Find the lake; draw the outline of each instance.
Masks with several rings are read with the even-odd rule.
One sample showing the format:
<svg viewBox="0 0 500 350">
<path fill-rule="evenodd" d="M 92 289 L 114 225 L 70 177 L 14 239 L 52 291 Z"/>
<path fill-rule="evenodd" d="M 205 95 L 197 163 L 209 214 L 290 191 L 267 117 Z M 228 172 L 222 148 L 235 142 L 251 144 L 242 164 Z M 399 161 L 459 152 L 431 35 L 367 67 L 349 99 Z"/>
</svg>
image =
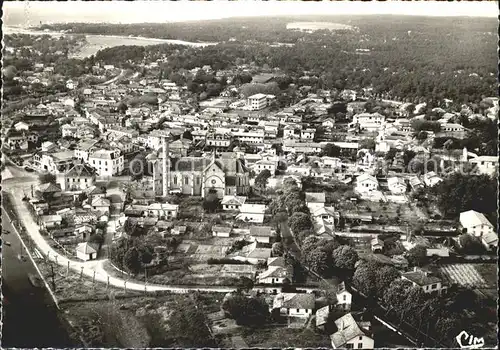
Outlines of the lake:
<svg viewBox="0 0 500 350">
<path fill-rule="evenodd" d="M 110 47 L 126 45 L 126 46 L 130 46 L 134 45 L 139 46 L 144 46 L 164 44 L 169 44 L 182 45 L 200 48 L 219 44 L 215 42 L 190 42 L 182 40 L 152 38 L 128 36 L 102 35 L 86 34 L 80 34 L 86 36 L 87 43 L 80 48 L 78 52 L 71 54 L 70 57 L 79 59 L 95 55 L 100 50 Z M 20 34 L 39 35 L 49 35 L 59 37 L 66 35 L 72 35 L 59 32 L 43 31 L 38 31 L 20 27 L 6 26 L 3 29 L 5 34 L 12 34 L 16 33 Z"/>
</svg>

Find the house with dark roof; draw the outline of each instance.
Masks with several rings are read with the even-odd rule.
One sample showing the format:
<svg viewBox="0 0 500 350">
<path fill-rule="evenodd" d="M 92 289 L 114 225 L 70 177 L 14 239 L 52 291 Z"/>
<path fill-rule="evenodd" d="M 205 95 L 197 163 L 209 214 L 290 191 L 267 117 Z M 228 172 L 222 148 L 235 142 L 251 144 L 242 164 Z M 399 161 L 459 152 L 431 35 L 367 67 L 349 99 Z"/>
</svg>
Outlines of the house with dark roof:
<svg viewBox="0 0 500 350">
<path fill-rule="evenodd" d="M 446 291 L 448 287 L 444 285 L 442 279 L 438 277 L 433 275 L 429 272 L 414 266 L 414 271 L 403 273 L 401 276 L 402 279 L 411 282 L 415 286 L 420 287 L 424 293 L 435 294 L 440 294 Z"/>
<path fill-rule="evenodd" d="M 283 316 L 290 317 L 309 318 L 312 314 L 315 307 L 315 298 L 313 294 L 309 293 L 280 293 L 275 296 L 271 310 L 278 313 Z"/>
<path fill-rule="evenodd" d="M 360 322 L 356 321 L 351 313 L 349 313 L 336 320 L 335 324 L 338 330 L 330 336 L 333 349 L 343 348 L 366 349 L 374 349 L 374 341 L 370 322 Z"/>
</svg>

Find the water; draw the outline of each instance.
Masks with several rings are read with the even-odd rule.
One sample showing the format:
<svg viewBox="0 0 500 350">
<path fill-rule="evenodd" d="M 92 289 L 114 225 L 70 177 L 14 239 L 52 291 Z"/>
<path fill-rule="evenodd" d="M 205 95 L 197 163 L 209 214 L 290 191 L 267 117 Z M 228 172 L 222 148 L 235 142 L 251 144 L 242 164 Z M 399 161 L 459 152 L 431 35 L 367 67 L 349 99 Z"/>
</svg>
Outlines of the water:
<svg viewBox="0 0 500 350">
<path fill-rule="evenodd" d="M 134 45 L 143 46 L 163 44 L 172 44 L 189 46 L 194 47 L 202 47 L 216 45 L 216 42 L 190 42 L 182 40 L 139 37 L 128 36 L 106 35 L 82 34 L 85 35 L 87 42 L 79 51 L 71 56 L 74 58 L 82 58 L 94 55 L 100 50 L 109 47 L 124 45 Z M 65 34 L 60 32 L 42 31 L 37 31 L 20 27 L 6 26 L 3 29 L 5 34 L 12 34 L 16 33 L 20 34 L 41 35 L 48 35 L 58 37 L 64 36 Z"/>
<path fill-rule="evenodd" d="M 54 347 L 61 348 L 82 346 L 70 338 L 67 327 L 49 294 L 45 288 L 35 288 L 28 279 L 29 274 L 37 275 L 37 271 L 29 258 L 22 262 L 18 257 L 19 253 L 24 255 L 20 239 L 14 231 L 7 216 L 2 209 L 2 228 L 11 232 L 8 234 L 2 233 L 2 242 L 8 241 L 11 245 L 2 244 L 2 290 L 4 298 L 3 303 L 3 319 L 2 340 L 1 344 L 3 348 L 18 347 L 32 348 L 37 347 Z"/>
</svg>

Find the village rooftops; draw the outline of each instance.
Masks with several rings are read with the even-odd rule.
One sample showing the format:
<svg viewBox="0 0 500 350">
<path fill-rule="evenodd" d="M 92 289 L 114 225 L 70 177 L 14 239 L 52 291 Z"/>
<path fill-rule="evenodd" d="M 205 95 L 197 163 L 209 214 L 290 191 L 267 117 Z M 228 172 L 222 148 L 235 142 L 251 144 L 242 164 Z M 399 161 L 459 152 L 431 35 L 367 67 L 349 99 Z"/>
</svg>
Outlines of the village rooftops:
<svg viewBox="0 0 500 350">
<path fill-rule="evenodd" d="M 492 225 L 487 218 L 483 214 L 473 210 L 468 210 L 470 211 L 462 212 L 460 215 L 460 223 L 465 227 L 472 227 L 476 226 L 485 225 L 491 227 L 492 227 Z"/>
<path fill-rule="evenodd" d="M 436 283 L 441 282 L 441 279 L 435 276 L 431 276 L 426 273 L 427 272 L 419 271 L 413 271 L 411 272 L 404 273 L 403 272 L 402 277 L 420 286 L 425 286 Z"/>
<path fill-rule="evenodd" d="M 270 278 L 287 278 L 291 277 L 292 273 L 292 269 L 291 267 L 271 266 L 267 268 L 267 270 L 261 273 L 258 277 L 259 279 Z"/>
<path fill-rule="evenodd" d="M 250 229 L 250 235 L 256 237 L 274 237 L 275 235 L 275 231 L 269 226 L 252 226 Z"/>
<path fill-rule="evenodd" d="M 115 151 L 107 150 L 102 149 L 95 152 L 90 155 L 91 158 L 104 159 L 115 159 L 117 158 L 116 153 Z"/>
<path fill-rule="evenodd" d="M 266 205 L 264 204 L 243 204 L 242 206 L 241 204 L 240 211 L 242 213 L 250 213 L 261 214 L 265 213 L 266 207 Z"/>
<path fill-rule="evenodd" d="M 244 196 L 237 196 L 227 195 L 225 196 L 224 196 L 221 202 L 222 205 L 231 205 L 229 204 L 238 205 L 242 205 L 245 203 L 246 199 L 246 197 Z"/>
<path fill-rule="evenodd" d="M 93 177 L 95 174 L 95 170 L 91 167 L 87 165 L 83 164 L 76 164 L 69 170 L 65 173 L 66 178 L 67 177 Z"/>
<path fill-rule="evenodd" d="M 298 309 L 314 309 L 315 303 L 315 298 L 313 294 L 309 293 L 279 293 L 275 298 L 273 302 L 273 309 L 279 308 Z"/>
<path fill-rule="evenodd" d="M 325 203 L 326 201 L 326 196 L 324 192 L 312 193 L 314 192 L 306 192 L 305 195 L 305 201 L 308 203 Z"/>
<path fill-rule="evenodd" d="M 272 257 L 267 260 L 267 265 L 268 267 L 275 266 L 282 267 L 286 267 L 287 265 L 284 258 L 282 257 Z"/>
<path fill-rule="evenodd" d="M 228 226 L 219 225 L 215 225 L 212 227 L 212 231 L 216 232 L 225 233 L 230 233 L 232 231 L 232 227 Z"/>
<path fill-rule="evenodd" d="M 330 336 L 332 343 L 336 349 L 337 348 L 341 347 L 349 341 L 357 337 L 362 336 L 366 336 L 371 337 L 370 332 L 363 328 L 358 324 L 350 313 L 340 318 L 335 321 L 335 324 L 339 330 Z"/>
<path fill-rule="evenodd" d="M 85 242 L 83 243 L 79 243 L 76 248 L 76 251 L 83 254 L 90 254 L 97 253 L 97 250 L 93 247 L 91 243 Z"/>
</svg>

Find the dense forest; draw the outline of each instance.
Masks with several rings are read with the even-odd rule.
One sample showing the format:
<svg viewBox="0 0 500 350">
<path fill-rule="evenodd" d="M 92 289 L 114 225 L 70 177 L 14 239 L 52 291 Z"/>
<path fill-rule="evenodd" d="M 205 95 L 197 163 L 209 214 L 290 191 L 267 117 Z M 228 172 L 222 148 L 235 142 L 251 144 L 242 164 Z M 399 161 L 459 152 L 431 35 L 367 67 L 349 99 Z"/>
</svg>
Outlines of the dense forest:
<svg viewBox="0 0 500 350">
<path fill-rule="evenodd" d="M 483 96 L 496 96 L 497 45 L 496 22 L 490 19 L 464 18 L 436 18 L 401 16 L 303 17 L 299 20 L 332 21 L 351 25 L 355 29 L 338 31 L 320 30 L 310 33 L 287 30 L 286 24 L 298 18 L 255 18 L 160 24 L 71 24 L 43 25 L 41 29 L 64 30 L 73 33 L 92 33 L 181 39 L 185 40 L 218 42 L 218 45 L 202 48 L 170 49 L 163 45 L 130 51 L 107 49 L 97 57 L 108 62 L 159 57 L 163 54 L 169 55 L 168 68 L 173 70 L 194 68 L 208 64 L 215 70 L 225 69 L 239 63 L 251 63 L 272 68 L 279 68 L 292 77 L 301 77 L 305 71 L 319 88 L 356 89 L 372 87 L 374 92 L 388 98 L 412 102 L 421 97 L 439 100 L 448 99 L 463 103 L 480 101 Z M 268 45 L 273 43 L 288 43 L 294 45 Z"/>
</svg>

